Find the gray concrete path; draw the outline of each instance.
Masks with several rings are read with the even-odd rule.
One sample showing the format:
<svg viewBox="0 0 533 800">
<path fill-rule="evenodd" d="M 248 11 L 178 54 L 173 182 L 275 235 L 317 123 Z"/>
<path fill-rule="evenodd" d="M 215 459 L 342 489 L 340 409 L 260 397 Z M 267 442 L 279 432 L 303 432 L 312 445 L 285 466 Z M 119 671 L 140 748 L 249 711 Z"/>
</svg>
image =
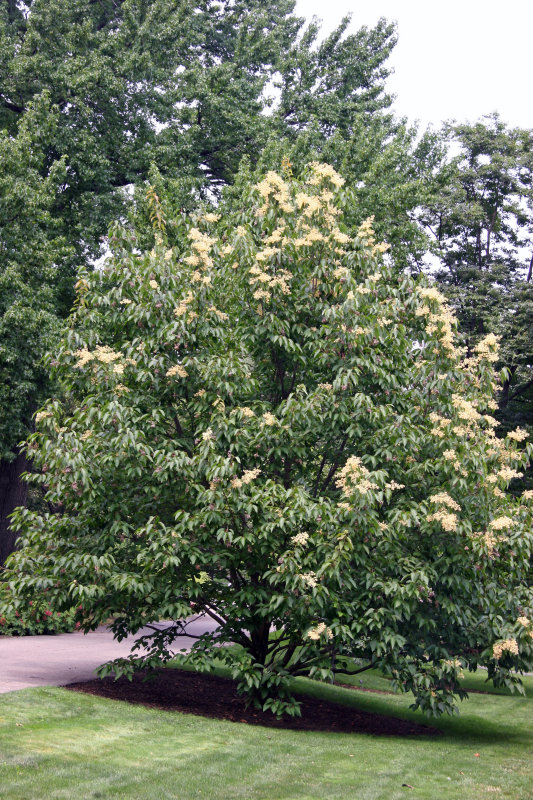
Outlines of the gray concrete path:
<svg viewBox="0 0 533 800">
<path fill-rule="evenodd" d="M 21 637 L 0 637 L 0 694 L 20 689 L 48 685 L 59 686 L 95 678 L 94 670 L 109 660 L 129 655 L 133 642 L 142 632 L 121 642 L 115 641 L 111 632 L 105 627 L 100 627 L 95 631 L 85 635 L 79 632 L 55 635 L 45 635 Z M 210 619 L 199 618 L 187 627 L 189 633 L 196 635 L 216 628 L 216 624 Z M 177 638 L 172 648 L 176 651 L 190 647 L 194 640 L 187 637 Z M 152 633 L 147 628 L 144 633 Z M 164 622 L 157 625 L 163 628 Z"/>
</svg>

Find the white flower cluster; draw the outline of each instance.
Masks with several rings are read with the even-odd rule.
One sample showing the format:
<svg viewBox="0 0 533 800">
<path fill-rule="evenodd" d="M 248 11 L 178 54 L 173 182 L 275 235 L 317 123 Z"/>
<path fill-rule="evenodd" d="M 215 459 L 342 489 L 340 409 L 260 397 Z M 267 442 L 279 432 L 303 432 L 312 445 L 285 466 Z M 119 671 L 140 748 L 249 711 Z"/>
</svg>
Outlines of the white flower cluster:
<svg viewBox="0 0 533 800">
<path fill-rule="evenodd" d="M 314 641 L 317 641 L 324 635 L 329 639 L 333 638 L 333 634 L 331 630 L 325 623 L 321 622 L 315 627 L 310 629 L 307 633 L 307 638 L 308 638 Z"/>
<path fill-rule="evenodd" d="M 291 542 L 296 546 L 305 546 L 307 543 L 310 535 L 306 532 L 300 532 L 292 537 Z"/>
</svg>

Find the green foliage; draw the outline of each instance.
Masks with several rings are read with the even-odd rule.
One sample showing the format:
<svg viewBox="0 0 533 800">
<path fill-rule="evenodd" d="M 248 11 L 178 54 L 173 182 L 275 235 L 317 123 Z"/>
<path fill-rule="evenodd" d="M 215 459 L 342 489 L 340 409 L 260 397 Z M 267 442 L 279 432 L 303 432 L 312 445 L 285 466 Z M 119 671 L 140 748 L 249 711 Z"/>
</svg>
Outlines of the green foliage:
<svg viewBox="0 0 533 800">
<path fill-rule="evenodd" d="M 379 110 L 391 102 L 382 89 L 387 72 L 383 65 L 395 41 L 393 27 L 381 21 L 376 28 L 343 38 L 347 21 L 315 51 L 318 26 L 310 25 L 300 37 L 303 20 L 293 16 L 294 0 L 197 2 L 169 0 L 151 0 L 104 3 L 91 0 L 33 0 L 0 9 L 0 40 L 2 44 L 0 107 L 0 127 L 14 135 L 30 104 L 48 93 L 61 118 L 46 154 L 50 159 L 64 156 L 68 167 L 61 196 L 52 209 L 64 232 L 77 247 L 79 258 L 97 255 L 110 221 L 123 213 L 128 201 L 125 188 L 145 180 L 153 161 L 170 182 L 201 194 L 232 181 L 244 153 L 256 160 L 270 133 L 285 137 L 308 126 L 316 118 L 327 131 L 349 127 L 352 116 Z M 272 109 L 271 81 L 280 82 L 280 107 Z"/>
<path fill-rule="evenodd" d="M 11 458 L 16 444 L 27 435 L 32 415 L 50 392 L 48 371 L 42 364 L 43 355 L 59 335 L 58 317 L 69 293 L 64 286 L 68 279 L 68 262 L 71 254 L 51 215 L 51 208 L 60 192 L 66 169 L 63 158 L 47 164 L 44 152 L 55 131 L 57 114 L 46 98 L 30 106 L 14 137 L 0 131 L 0 458 Z"/>
<path fill-rule="evenodd" d="M 346 234 L 337 201 L 342 202 L 343 181 L 329 165 L 310 164 L 305 183 L 269 172 L 259 185 L 244 188 L 239 212 L 182 217 L 180 241 L 168 248 L 157 212 L 155 248 L 139 253 L 135 236 L 117 226 L 110 240 L 114 252 L 101 270 L 80 280 L 77 311 L 53 361 L 66 402 L 52 401 L 36 416 L 38 430 L 27 445 L 52 510 L 44 513 L 20 508 L 13 517 L 23 546 L 9 561 L 8 577 L 16 606 L 46 588 L 58 610 L 81 604 L 85 631 L 114 616 L 113 628 L 119 639 L 157 618 L 176 620 L 174 627 L 143 640 L 149 651 L 113 665 L 118 672 L 170 658 L 173 636 L 183 630 L 191 613 L 205 613 L 219 622 L 219 631 L 195 642 L 189 662 L 207 668 L 215 655 L 227 662 L 249 700 L 276 713 L 298 713 L 287 680 L 296 674 L 325 679 L 359 659 L 359 669 L 379 665 L 430 714 L 453 711 L 462 669 L 484 664 L 497 684 L 515 681 L 510 670 L 532 668 L 531 591 L 526 582 L 532 545 L 530 492 L 516 501 L 503 491 L 527 460 L 520 430 L 502 442 L 494 436 L 493 404 L 496 339 L 488 335 L 470 358 L 456 345 L 454 317 L 437 290 L 398 272 L 384 261 L 368 219 L 353 238 Z M 236 642 L 241 648 L 219 648 L 223 642 Z"/>
<path fill-rule="evenodd" d="M 1 338 L 0 457 L 13 458 L 17 444 L 31 428 L 31 414 L 41 404 L 48 378 L 41 358 L 54 341 L 56 317 L 65 318 L 71 309 L 75 271 L 99 255 L 110 221 L 124 215 L 130 204 L 128 187 L 139 185 L 144 196 L 146 179 L 163 184 L 174 209 L 192 210 L 200 197 L 209 197 L 234 178 L 245 152 L 255 163 L 269 135 L 286 137 L 308 129 L 319 119 L 321 131 L 348 130 L 354 115 L 367 116 L 390 103 L 382 88 L 387 72 L 383 65 L 394 43 L 394 29 L 381 21 L 375 28 L 344 37 L 347 21 L 317 49 L 312 48 L 319 30 L 313 23 L 300 38 L 303 20 L 293 16 L 293 0 L 201 2 L 166 0 L 95 2 L 91 0 L 32 0 L 26 3 L 14 1 L 0 6 L 0 119 L 2 168 L 0 173 L 1 233 L 0 265 L 1 297 Z M 282 83 L 280 103 L 275 109 L 267 96 L 273 78 Z"/>
</svg>

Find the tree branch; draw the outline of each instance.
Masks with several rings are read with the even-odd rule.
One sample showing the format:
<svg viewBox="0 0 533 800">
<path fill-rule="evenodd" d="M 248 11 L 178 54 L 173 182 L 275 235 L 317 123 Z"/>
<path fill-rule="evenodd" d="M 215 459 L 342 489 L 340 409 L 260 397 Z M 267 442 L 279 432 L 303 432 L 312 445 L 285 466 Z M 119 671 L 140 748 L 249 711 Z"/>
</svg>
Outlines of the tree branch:
<svg viewBox="0 0 533 800">
<path fill-rule="evenodd" d="M 325 492 L 334 475 L 339 465 L 340 458 L 348 440 L 348 436 L 345 436 L 343 440 L 339 451 L 332 466 L 329 471 L 327 476 L 323 488 Z"/>
<path fill-rule="evenodd" d="M 516 390 L 508 397 L 507 402 L 509 402 L 514 399 L 518 396 L 522 394 L 533 385 L 533 379 L 531 379 Z"/>
<path fill-rule="evenodd" d="M 337 668 L 335 669 L 335 673 L 351 675 L 355 675 L 365 671 L 374 667 L 376 662 L 372 662 L 356 670 L 341 669 Z"/>
<path fill-rule="evenodd" d="M 3 107 L 14 112 L 15 113 L 20 114 L 24 112 L 25 110 L 24 106 L 17 105 L 6 99 L 2 98 L 0 102 Z"/>
</svg>

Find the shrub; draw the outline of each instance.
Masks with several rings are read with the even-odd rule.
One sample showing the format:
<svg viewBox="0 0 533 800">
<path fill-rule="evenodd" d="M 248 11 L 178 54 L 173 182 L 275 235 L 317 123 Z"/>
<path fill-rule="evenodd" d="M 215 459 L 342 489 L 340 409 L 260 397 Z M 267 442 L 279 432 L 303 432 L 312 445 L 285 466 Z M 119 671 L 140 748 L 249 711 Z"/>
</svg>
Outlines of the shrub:
<svg viewBox="0 0 533 800">
<path fill-rule="evenodd" d="M 9 594 L 0 583 L 0 606 L 2 610 L 0 614 L 0 635 L 15 636 L 25 636 L 41 634 L 52 634 L 72 631 L 75 627 L 75 612 L 71 610 L 63 612 L 53 611 L 45 597 L 36 595 L 33 600 L 29 600 L 23 612 L 9 607 Z"/>
</svg>

